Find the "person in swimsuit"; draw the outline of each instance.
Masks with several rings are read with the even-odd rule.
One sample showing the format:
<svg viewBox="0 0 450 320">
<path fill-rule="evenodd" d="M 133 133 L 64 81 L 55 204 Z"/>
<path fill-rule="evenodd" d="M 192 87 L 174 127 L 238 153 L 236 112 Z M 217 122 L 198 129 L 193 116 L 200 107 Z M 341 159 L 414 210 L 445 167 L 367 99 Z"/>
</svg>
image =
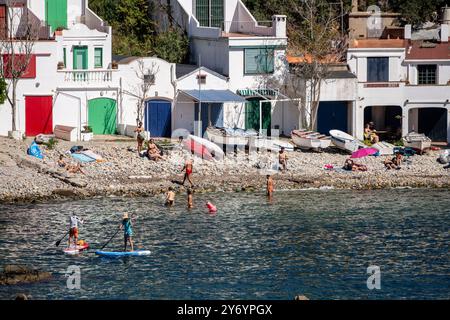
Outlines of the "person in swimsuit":
<svg viewBox="0 0 450 320">
<path fill-rule="evenodd" d="M 279 152 L 279 163 L 282 167 L 281 169 L 283 173 L 287 170 L 287 154 L 284 147 L 281 147 L 281 148 Z"/>
<path fill-rule="evenodd" d="M 58 162 L 57 160 L 57 165 L 61 168 L 62 168 L 66 169 L 69 173 L 73 173 L 73 174 L 77 173 L 86 174 L 81 170 L 81 166 L 78 162 L 78 164 L 69 164 L 64 160 L 64 156 L 62 155 L 60 155 Z"/>
<path fill-rule="evenodd" d="M 133 131 L 137 133 L 137 149 L 139 156 L 142 150 L 143 144 L 145 140 L 145 130 L 144 130 L 142 121 L 140 121 L 137 128 Z"/>
<path fill-rule="evenodd" d="M 70 247 L 72 237 L 74 240 L 74 242 L 73 243 L 76 248 L 78 241 L 78 223 L 79 223 L 83 224 L 83 220 L 82 220 L 75 215 L 73 215 L 69 217 L 69 222 L 70 226 L 69 233 L 68 247 Z"/>
<path fill-rule="evenodd" d="M 150 139 L 148 145 L 147 155 L 150 160 L 152 160 L 156 161 L 164 159 L 161 155 L 161 153 L 159 149 L 156 144 L 155 144 L 153 139 Z"/>
<path fill-rule="evenodd" d="M 187 190 L 188 200 L 188 209 L 194 208 L 193 207 L 193 194 L 194 192 L 192 188 L 188 188 Z"/>
<path fill-rule="evenodd" d="M 269 175 L 268 174 L 266 178 L 267 190 L 267 196 L 271 199 L 273 194 L 274 188 L 274 183 L 272 177 Z"/>
<path fill-rule="evenodd" d="M 183 180 L 182 185 L 184 185 L 187 178 L 192 188 L 194 186 L 192 181 L 190 177 L 192 175 L 193 171 L 193 160 L 187 160 L 184 167 L 183 168 L 181 172 L 185 171 L 184 179 Z"/>
<path fill-rule="evenodd" d="M 169 207 L 173 206 L 174 204 L 175 196 L 175 192 L 173 191 L 173 187 L 169 187 L 169 190 L 166 195 L 166 200 L 165 205 Z"/>
<path fill-rule="evenodd" d="M 127 250 L 127 243 L 129 243 L 131 248 L 131 251 L 134 251 L 134 247 L 132 239 L 133 232 L 132 229 L 132 222 L 130 217 L 129 219 L 128 213 L 124 213 L 122 222 L 119 227 L 119 229 L 123 229 L 124 231 L 124 252 L 128 251 Z"/>
<path fill-rule="evenodd" d="M 371 144 L 375 144 L 379 142 L 379 138 L 374 129 L 373 130 L 371 126 L 368 122 L 368 124 L 366 124 L 364 131 L 364 136 L 365 140 L 368 140 Z"/>
</svg>

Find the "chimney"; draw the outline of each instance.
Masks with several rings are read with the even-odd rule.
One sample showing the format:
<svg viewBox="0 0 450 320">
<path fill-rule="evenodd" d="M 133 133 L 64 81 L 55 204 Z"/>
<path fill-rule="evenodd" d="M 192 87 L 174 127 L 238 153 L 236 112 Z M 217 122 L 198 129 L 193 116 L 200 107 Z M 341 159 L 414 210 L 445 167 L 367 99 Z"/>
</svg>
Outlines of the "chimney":
<svg viewBox="0 0 450 320">
<path fill-rule="evenodd" d="M 450 25 L 450 7 L 445 6 L 447 7 L 442 8 L 442 24 L 445 24 Z"/>
<path fill-rule="evenodd" d="M 352 13 L 355 13 L 359 11 L 358 8 L 358 0 L 352 0 Z"/>
<path fill-rule="evenodd" d="M 284 15 L 273 15 L 272 18 L 272 28 L 273 26 L 275 32 L 274 36 L 278 37 L 279 38 L 283 38 L 287 37 L 286 28 L 287 27 L 286 16 Z"/>
<path fill-rule="evenodd" d="M 411 40 L 412 36 L 412 25 L 410 24 L 406 25 L 405 24 L 404 31 L 404 36 L 405 40 Z"/>
<path fill-rule="evenodd" d="M 442 24 L 441 27 L 441 33 L 440 31 L 441 37 L 441 42 L 446 43 L 448 42 L 449 36 L 449 28 L 450 26 L 447 24 Z"/>
</svg>

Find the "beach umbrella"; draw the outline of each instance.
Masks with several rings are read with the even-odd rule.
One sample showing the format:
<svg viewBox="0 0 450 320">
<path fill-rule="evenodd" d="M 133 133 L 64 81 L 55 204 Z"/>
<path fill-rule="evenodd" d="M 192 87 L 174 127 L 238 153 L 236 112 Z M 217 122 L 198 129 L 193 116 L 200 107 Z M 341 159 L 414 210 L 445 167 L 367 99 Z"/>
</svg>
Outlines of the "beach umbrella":
<svg viewBox="0 0 450 320">
<path fill-rule="evenodd" d="M 360 149 L 352 153 L 351 158 L 362 158 L 371 155 L 375 154 L 379 151 L 377 149 L 373 148 L 362 148 L 364 149 Z"/>
</svg>

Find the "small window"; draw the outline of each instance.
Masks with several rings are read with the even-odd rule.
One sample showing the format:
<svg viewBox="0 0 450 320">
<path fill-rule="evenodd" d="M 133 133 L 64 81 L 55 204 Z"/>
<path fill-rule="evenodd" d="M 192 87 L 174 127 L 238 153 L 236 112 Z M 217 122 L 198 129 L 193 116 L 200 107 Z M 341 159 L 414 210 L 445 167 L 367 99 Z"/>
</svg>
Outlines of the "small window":
<svg viewBox="0 0 450 320">
<path fill-rule="evenodd" d="M 103 66 L 103 49 L 101 48 L 95 48 L 95 54 L 94 58 L 95 64 L 95 68 L 102 68 Z"/>
<path fill-rule="evenodd" d="M 437 71 L 437 66 L 435 65 L 418 65 L 418 84 L 421 85 L 433 85 L 437 83 L 437 75 L 436 77 Z"/>
<path fill-rule="evenodd" d="M 200 74 L 202 75 L 197 75 L 197 78 L 198 84 L 206 84 L 206 75 L 204 74 Z"/>
<path fill-rule="evenodd" d="M 244 69 L 245 74 L 268 74 L 274 72 L 274 49 L 264 48 L 258 48 L 254 49 L 244 49 Z"/>
<path fill-rule="evenodd" d="M 367 81 L 370 82 L 389 82 L 389 58 L 387 57 L 375 57 L 373 58 L 367 58 Z"/>
</svg>

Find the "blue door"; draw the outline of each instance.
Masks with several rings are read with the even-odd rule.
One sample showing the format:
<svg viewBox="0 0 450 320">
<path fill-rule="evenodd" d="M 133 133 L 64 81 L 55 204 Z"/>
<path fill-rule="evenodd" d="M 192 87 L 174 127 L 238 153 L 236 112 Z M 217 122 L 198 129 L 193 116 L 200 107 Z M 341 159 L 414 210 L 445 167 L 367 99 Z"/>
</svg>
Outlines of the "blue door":
<svg viewBox="0 0 450 320">
<path fill-rule="evenodd" d="M 340 131 L 348 132 L 348 109 L 346 101 L 332 101 L 328 102 L 320 102 L 318 111 L 317 124 L 317 131 L 323 134 L 329 134 L 329 131 L 333 129 L 342 130 Z"/>
<path fill-rule="evenodd" d="M 150 100 L 146 102 L 145 113 L 145 129 L 150 132 L 151 137 L 171 137 L 171 102 L 163 100 Z"/>
<path fill-rule="evenodd" d="M 204 134 L 207 128 L 210 124 L 216 127 L 223 127 L 223 105 L 219 103 L 202 103 L 201 113 L 202 129 L 202 135 Z M 195 106 L 195 121 L 198 121 L 198 102 Z"/>
</svg>

